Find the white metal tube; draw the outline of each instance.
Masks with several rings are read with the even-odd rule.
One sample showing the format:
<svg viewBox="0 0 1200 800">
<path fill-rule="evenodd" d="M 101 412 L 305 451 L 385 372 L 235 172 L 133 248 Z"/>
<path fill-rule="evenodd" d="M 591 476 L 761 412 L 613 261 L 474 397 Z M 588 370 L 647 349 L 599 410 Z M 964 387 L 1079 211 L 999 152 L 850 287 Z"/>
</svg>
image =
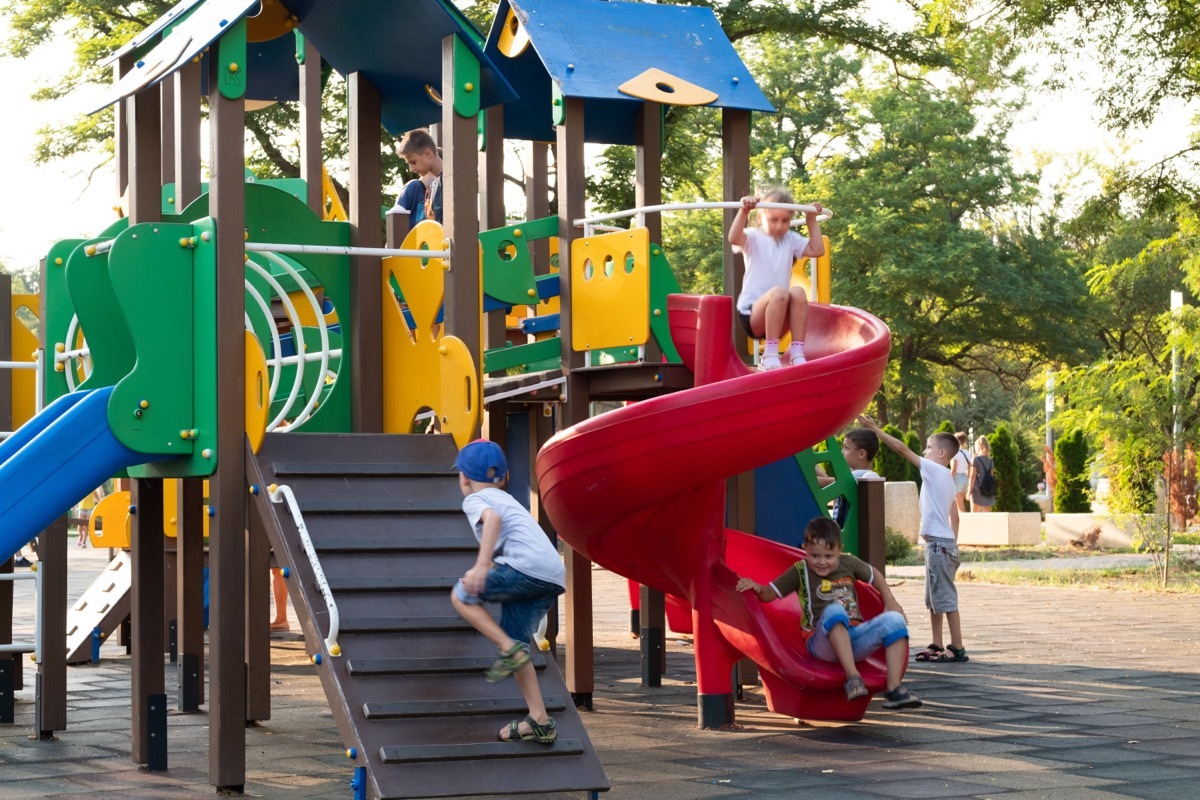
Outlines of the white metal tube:
<svg viewBox="0 0 1200 800">
<path fill-rule="evenodd" d="M 294 244 L 266 243 L 246 243 L 246 251 L 251 252 L 309 254 L 390 257 L 394 256 L 428 258 L 450 258 L 451 250 L 436 250 L 406 249 Z"/>
<path fill-rule="evenodd" d="M 298 313 L 288 294 L 274 277 L 265 269 L 253 260 L 247 260 L 246 265 L 267 282 L 279 297 L 285 309 L 295 331 L 299 331 L 302 326 Z M 302 387 L 303 371 L 298 369 L 295 374 L 290 394 L 275 418 L 270 421 L 267 426 L 267 432 L 273 431 L 283 420 L 290 411 Z M 297 352 L 300 352 L 303 345 L 302 338 L 296 341 Z"/>
<path fill-rule="evenodd" d="M 329 632 L 324 641 L 329 654 L 336 657 L 342 654 L 337 642 L 340 625 L 339 613 L 326 577 L 322 568 L 297 501 L 290 487 L 285 484 L 269 487 L 269 497 L 274 504 L 286 503 L 299 532 L 302 544 L 310 562 L 318 586 L 326 602 L 329 614 Z"/>
<path fill-rule="evenodd" d="M 742 208 L 740 201 L 724 201 L 722 202 L 701 202 L 652 205 L 575 220 L 574 225 L 578 227 L 619 219 L 636 216 L 643 218 L 646 213 L 708 209 Z M 766 209 L 781 209 L 808 213 L 818 211 L 815 207 L 810 205 L 764 202 L 757 203 L 757 208 Z M 832 217 L 832 212 L 828 209 L 822 209 L 817 219 L 823 221 Z"/>
<path fill-rule="evenodd" d="M 23 370 L 36 369 L 37 365 L 36 361 L 0 361 L 0 369 Z"/>
<path fill-rule="evenodd" d="M 273 348 L 275 358 L 267 362 L 273 367 L 268 390 L 268 403 L 273 402 L 275 398 L 281 373 L 277 360 L 281 351 L 281 341 L 278 326 L 270 310 L 269 306 L 256 287 L 247 279 L 245 284 L 248 294 L 254 299 L 265 319 L 265 324 L 270 328 Z M 246 324 L 247 330 L 253 330 L 248 310 L 246 316 Z"/>
<path fill-rule="evenodd" d="M 485 404 L 512 397 L 530 393 L 544 388 L 548 388 L 566 383 L 566 377 L 561 377 L 498 393 L 485 398 Z"/>
</svg>

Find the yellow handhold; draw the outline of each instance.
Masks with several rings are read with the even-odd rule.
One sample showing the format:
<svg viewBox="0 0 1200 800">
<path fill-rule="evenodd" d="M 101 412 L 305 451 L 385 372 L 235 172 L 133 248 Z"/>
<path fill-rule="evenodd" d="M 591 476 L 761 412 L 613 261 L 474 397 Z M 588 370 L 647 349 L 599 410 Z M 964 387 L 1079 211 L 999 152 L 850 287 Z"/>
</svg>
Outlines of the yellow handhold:
<svg viewBox="0 0 1200 800">
<path fill-rule="evenodd" d="M 667 105 L 686 106 L 694 106 L 709 105 L 719 98 L 716 93 L 659 69 L 651 68 L 620 85 L 618 91 L 636 98 Z"/>
</svg>

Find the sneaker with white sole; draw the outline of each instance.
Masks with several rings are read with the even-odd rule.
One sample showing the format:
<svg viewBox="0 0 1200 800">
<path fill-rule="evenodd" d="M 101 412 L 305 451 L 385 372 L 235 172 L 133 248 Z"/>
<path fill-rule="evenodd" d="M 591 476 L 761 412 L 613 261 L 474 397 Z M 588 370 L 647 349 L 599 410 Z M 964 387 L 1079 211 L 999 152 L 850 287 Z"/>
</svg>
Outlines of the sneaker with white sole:
<svg viewBox="0 0 1200 800">
<path fill-rule="evenodd" d="M 885 699 L 881 706 L 885 709 L 895 710 L 919 708 L 922 704 L 922 700 L 905 687 L 901 686 L 884 694 Z"/>
</svg>

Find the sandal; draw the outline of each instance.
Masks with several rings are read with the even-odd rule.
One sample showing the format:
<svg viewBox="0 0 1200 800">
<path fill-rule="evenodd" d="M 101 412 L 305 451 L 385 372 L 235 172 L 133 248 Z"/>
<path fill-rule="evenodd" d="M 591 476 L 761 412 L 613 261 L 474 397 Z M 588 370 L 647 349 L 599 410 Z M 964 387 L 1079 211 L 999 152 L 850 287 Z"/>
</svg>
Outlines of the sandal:
<svg viewBox="0 0 1200 800">
<path fill-rule="evenodd" d="M 522 642 L 517 642 L 506 652 L 501 651 L 500 656 L 485 673 L 486 680 L 490 683 L 496 683 L 503 680 L 522 667 L 530 662 L 529 644 Z"/>
<path fill-rule="evenodd" d="M 919 652 L 915 655 L 914 660 L 919 662 L 936 661 L 942 660 L 941 657 L 944 651 L 943 647 L 934 643 L 930 643 L 923 651 Z"/>
<path fill-rule="evenodd" d="M 885 693 L 885 699 L 882 705 L 883 709 L 906 709 L 917 708 L 921 706 L 922 702 L 919 697 L 912 693 L 906 687 L 900 686 L 897 688 Z"/>
<path fill-rule="evenodd" d="M 969 660 L 967 652 L 964 648 L 956 648 L 950 645 L 941 653 L 937 657 L 929 660 L 940 662 L 965 662 Z"/>
<path fill-rule="evenodd" d="M 546 723 L 538 723 L 528 714 L 524 720 L 514 720 L 501 730 L 498 737 L 501 741 L 511 742 L 518 741 L 532 741 L 542 744 L 553 744 L 557 737 L 556 724 L 552 717 L 548 717 Z M 529 727 L 529 733 L 522 733 L 519 726 L 523 723 Z"/>
<path fill-rule="evenodd" d="M 862 676 L 852 676 L 847 679 L 844 684 L 845 694 L 846 700 L 849 702 L 865 696 L 869 693 L 861 677 Z"/>
</svg>

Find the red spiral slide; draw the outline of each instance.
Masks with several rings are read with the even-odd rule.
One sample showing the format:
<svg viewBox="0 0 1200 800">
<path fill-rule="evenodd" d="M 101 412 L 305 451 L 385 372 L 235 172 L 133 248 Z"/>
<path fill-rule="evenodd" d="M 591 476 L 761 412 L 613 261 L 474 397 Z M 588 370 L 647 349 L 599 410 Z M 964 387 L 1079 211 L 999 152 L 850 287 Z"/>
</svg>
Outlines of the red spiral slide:
<svg viewBox="0 0 1200 800">
<path fill-rule="evenodd" d="M 881 384 L 890 348 L 890 332 L 879 319 L 857 309 L 812 304 L 806 346 L 809 363 L 758 374 L 740 361 L 731 342 L 732 298 L 720 296 L 671 295 L 668 308 L 673 340 L 695 377 L 696 388 L 630 405 L 588 420 L 556 434 L 540 451 L 536 466 L 542 502 L 558 533 L 577 551 L 606 569 L 688 601 L 692 608 L 701 718 L 708 698 L 732 698 L 731 668 L 744 654 L 759 664 L 769 706 L 774 712 L 807 719 L 858 720 L 864 714 L 870 696 L 846 703 L 841 668 L 812 658 L 804 647 L 796 596 L 764 605 L 753 594 L 735 592 L 736 574 L 770 581 L 802 556 L 799 550 L 724 527 L 725 479 L 806 449 L 846 426 L 866 407 Z M 870 692 L 886 688 L 881 653 L 860 667 Z M 877 614 L 881 607 L 872 589 L 858 585 L 864 614 Z"/>
</svg>

